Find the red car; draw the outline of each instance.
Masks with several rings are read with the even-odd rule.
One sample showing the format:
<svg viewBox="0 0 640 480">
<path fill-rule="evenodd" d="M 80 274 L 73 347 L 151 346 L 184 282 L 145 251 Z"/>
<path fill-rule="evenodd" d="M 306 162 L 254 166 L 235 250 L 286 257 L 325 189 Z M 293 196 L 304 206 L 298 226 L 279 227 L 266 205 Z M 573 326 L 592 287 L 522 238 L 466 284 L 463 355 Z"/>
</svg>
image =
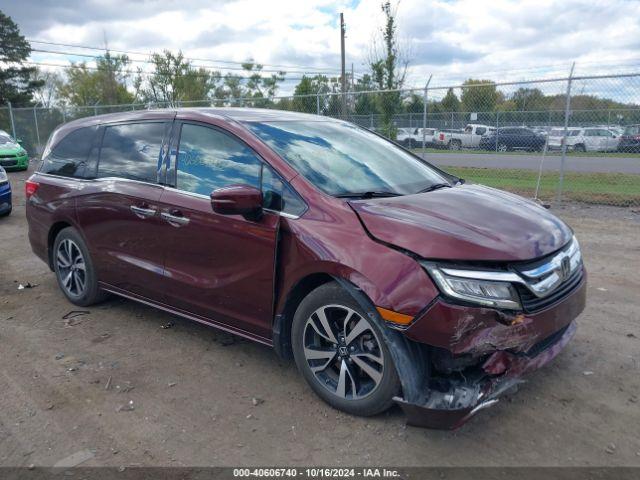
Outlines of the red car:
<svg viewBox="0 0 640 480">
<path fill-rule="evenodd" d="M 313 390 L 333 407 L 358 415 L 374 415 L 398 402 L 411 424 L 440 428 L 455 428 L 477 411 L 496 402 L 500 393 L 522 380 L 522 375 L 549 362 L 575 334 L 575 319 L 584 308 L 586 276 L 578 243 L 569 227 L 545 209 L 523 198 L 462 180 L 439 169 L 370 131 L 336 119 L 272 110 L 202 108 L 121 113 L 76 120 L 57 129 L 49 139 L 40 168 L 26 183 L 28 234 L 34 252 L 54 270 L 61 290 L 72 303 L 86 307 L 113 293 L 272 346 L 281 357 L 292 358 Z"/>
</svg>

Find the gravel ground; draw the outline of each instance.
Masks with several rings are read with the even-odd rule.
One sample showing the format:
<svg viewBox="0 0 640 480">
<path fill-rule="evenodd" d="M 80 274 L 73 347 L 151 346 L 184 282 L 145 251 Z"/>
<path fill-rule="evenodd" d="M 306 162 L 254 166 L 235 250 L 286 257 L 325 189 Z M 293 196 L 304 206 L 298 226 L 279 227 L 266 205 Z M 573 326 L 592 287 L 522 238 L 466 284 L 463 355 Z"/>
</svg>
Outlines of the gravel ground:
<svg viewBox="0 0 640 480">
<path fill-rule="evenodd" d="M 461 466 L 640 465 L 640 322 L 640 215 L 628 209 L 566 206 L 555 210 L 577 231 L 590 274 L 588 307 L 580 318 L 576 338 L 552 364 L 530 376 L 519 392 L 480 414 L 456 433 L 406 427 L 398 408 L 370 419 L 351 417 L 330 408 L 313 395 L 293 366 L 279 360 L 271 350 L 124 299 L 113 299 L 78 317 L 63 319 L 75 307 L 65 300 L 48 268 L 31 253 L 27 238 L 23 190 L 26 173 L 11 173 L 15 202 L 14 213 L 0 222 L 0 466 L 105 465 L 169 465 L 173 466 L 270 465 L 332 465 Z M 17 289 L 29 281 L 36 288 Z"/>
</svg>

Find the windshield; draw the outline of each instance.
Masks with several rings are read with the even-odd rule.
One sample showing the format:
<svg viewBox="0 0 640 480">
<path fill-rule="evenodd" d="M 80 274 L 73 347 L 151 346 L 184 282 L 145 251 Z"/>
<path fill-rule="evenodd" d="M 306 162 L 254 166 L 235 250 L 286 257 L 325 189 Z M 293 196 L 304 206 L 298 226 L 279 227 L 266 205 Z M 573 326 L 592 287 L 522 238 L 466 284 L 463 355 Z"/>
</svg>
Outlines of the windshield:
<svg viewBox="0 0 640 480">
<path fill-rule="evenodd" d="M 636 125 L 632 126 L 627 126 L 624 132 L 625 135 L 636 135 L 640 134 L 640 125 Z"/>
<path fill-rule="evenodd" d="M 14 143 L 13 142 L 13 140 L 8 135 L 0 134 L 0 144 Z"/>
<path fill-rule="evenodd" d="M 249 128 L 280 155 L 302 175 L 321 190 L 330 195 L 343 195 L 351 193 L 382 192 L 393 194 L 410 194 L 419 192 L 435 184 L 448 183 L 448 179 L 435 170 L 395 145 L 376 135 L 358 127 L 345 123 L 329 121 L 308 121 L 304 122 L 282 121 L 248 123 Z"/>
</svg>

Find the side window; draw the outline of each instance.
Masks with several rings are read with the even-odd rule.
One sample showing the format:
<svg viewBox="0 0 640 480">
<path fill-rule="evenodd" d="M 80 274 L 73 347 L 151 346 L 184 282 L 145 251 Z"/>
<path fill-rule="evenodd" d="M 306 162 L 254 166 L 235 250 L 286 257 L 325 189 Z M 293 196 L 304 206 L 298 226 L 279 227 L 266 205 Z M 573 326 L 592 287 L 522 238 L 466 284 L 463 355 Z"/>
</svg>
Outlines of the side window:
<svg viewBox="0 0 640 480">
<path fill-rule="evenodd" d="M 162 122 L 148 122 L 106 126 L 99 157 L 97 177 L 101 178 L 113 176 L 148 182 L 156 183 L 160 160 L 160 153 L 166 124 Z"/>
<path fill-rule="evenodd" d="M 476 134 L 479 135 L 484 135 L 486 132 L 486 128 L 484 127 L 478 127 L 476 130 Z"/>
<path fill-rule="evenodd" d="M 262 176 L 262 190 L 264 199 L 263 203 L 263 207 L 270 210 L 277 211 L 297 216 L 302 215 L 306 209 L 306 204 L 291 187 L 284 183 L 271 167 L 263 163 Z"/>
<path fill-rule="evenodd" d="M 244 184 L 260 188 L 260 173 L 262 162 L 246 145 L 226 134 L 215 129 L 203 126 L 183 123 L 178 151 L 177 172 L 177 188 L 190 192 L 208 196 L 213 190 L 233 184 Z"/>
<path fill-rule="evenodd" d="M 87 158 L 92 145 L 94 135 L 96 130 L 95 127 L 84 127 L 73 131 L 67 135 L 56 145 L 45 159 L 40 171 L 44 173 L 76 178 L 83 177 Z"/>
</svg>

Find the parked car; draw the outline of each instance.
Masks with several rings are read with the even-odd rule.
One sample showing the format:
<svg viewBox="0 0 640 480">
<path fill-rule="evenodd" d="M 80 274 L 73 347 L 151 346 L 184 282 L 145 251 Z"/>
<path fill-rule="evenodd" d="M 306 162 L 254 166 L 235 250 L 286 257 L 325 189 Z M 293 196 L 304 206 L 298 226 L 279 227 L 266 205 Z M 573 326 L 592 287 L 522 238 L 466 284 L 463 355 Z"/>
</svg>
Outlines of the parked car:
<svg viewBox="0 0 640 480">
<path fill-rule="evenodd" d="M 555 357 L 575 333 L 575 319 L 585 306 L 586 278 L 579 245 L 568 225 L 532 201 L 484 186 L 468 184 L 373 133 L 350 123 L 326 117 L 274 110 L 206 108 L 131 112 L 79 119 L 58 127 L 47 143 L 40 168 L 25 183 L 29 241 L 34 252 L 51 268 L 65 297 L 82 308 L 102 300 L 107 293 L 123 296 L 273 347 L 284 358 L 292 358 L 314 392 L 335 408 L 357 415 L 374 415 L 397 403 L 405 410 L 410 424 L 440 428 L 453 428 L 490 404 L 525 373 L 537 369 Z"/>
<path fill-rule="evenodd" d="M 462 148 L 476 148 L 479 146 L 482 136 L 489 134 L 495 130 L 495 127 L 477 124 L 470 124 L 460 131 L 441 131 L 437 133 L 434 139 L 434 144 L 437 146 L 446 147 L 452 150 L 459 150 Z"/>
<path fill-rule="evenodd" d="M 570 128 L 567 132 L 567 150 L 572 150 L 577 152 L 598 151 L 615 151 L 618 147 L 621 138 L 611 130 L 605 128 L 593 127 L 588 128 Z M 562 140 L 564 132 L 564 128 L 557 128 L 552 130 L 549 136 L 548 148 L 554 150 L 558 150 L 562 148 Z"/>
<path fill-rule="evenodd" d="M 0 166 L 0 216 L 6 216 L 10 214 L 12 210 L 12 192 L 10 183 L 6 172 L 3 167 Z"/>
<path fill-rule="evenodd" d="M 630 125 L 626 127 L 623 134 L 620 138 L 620 141 L 617 147 L 617 150 L 623 152 L 640 152 L 640 123 L 635 125 Z"/>
<path fill-rule="evenodd" d="M 3 131 L 0 131 L 0 166 L 5 168 L 7 170 L 25 170 L 28 168 L 29 160 L 26 150 L 19 144 L 19 140 L 15 140 L 7 133 Z"/>
<path fill-rule="evenodd" d="M 433 146 L 434 142 L 434 137 L 438 131 L 433 128 L 399 128 L 396 141 L 407 148 L 413 148 L 422 146 L 424 135 L 425 146 Z"/>
<path fill-rule="evenodd" d="M 490 133 L 482 138 L 479 145 L 481 149 L 503 152 L 514 150 L 539 151 L 543 149 L 547 138 L 543 135 L 525 127 L 504 127 Z"/>
</svg>

